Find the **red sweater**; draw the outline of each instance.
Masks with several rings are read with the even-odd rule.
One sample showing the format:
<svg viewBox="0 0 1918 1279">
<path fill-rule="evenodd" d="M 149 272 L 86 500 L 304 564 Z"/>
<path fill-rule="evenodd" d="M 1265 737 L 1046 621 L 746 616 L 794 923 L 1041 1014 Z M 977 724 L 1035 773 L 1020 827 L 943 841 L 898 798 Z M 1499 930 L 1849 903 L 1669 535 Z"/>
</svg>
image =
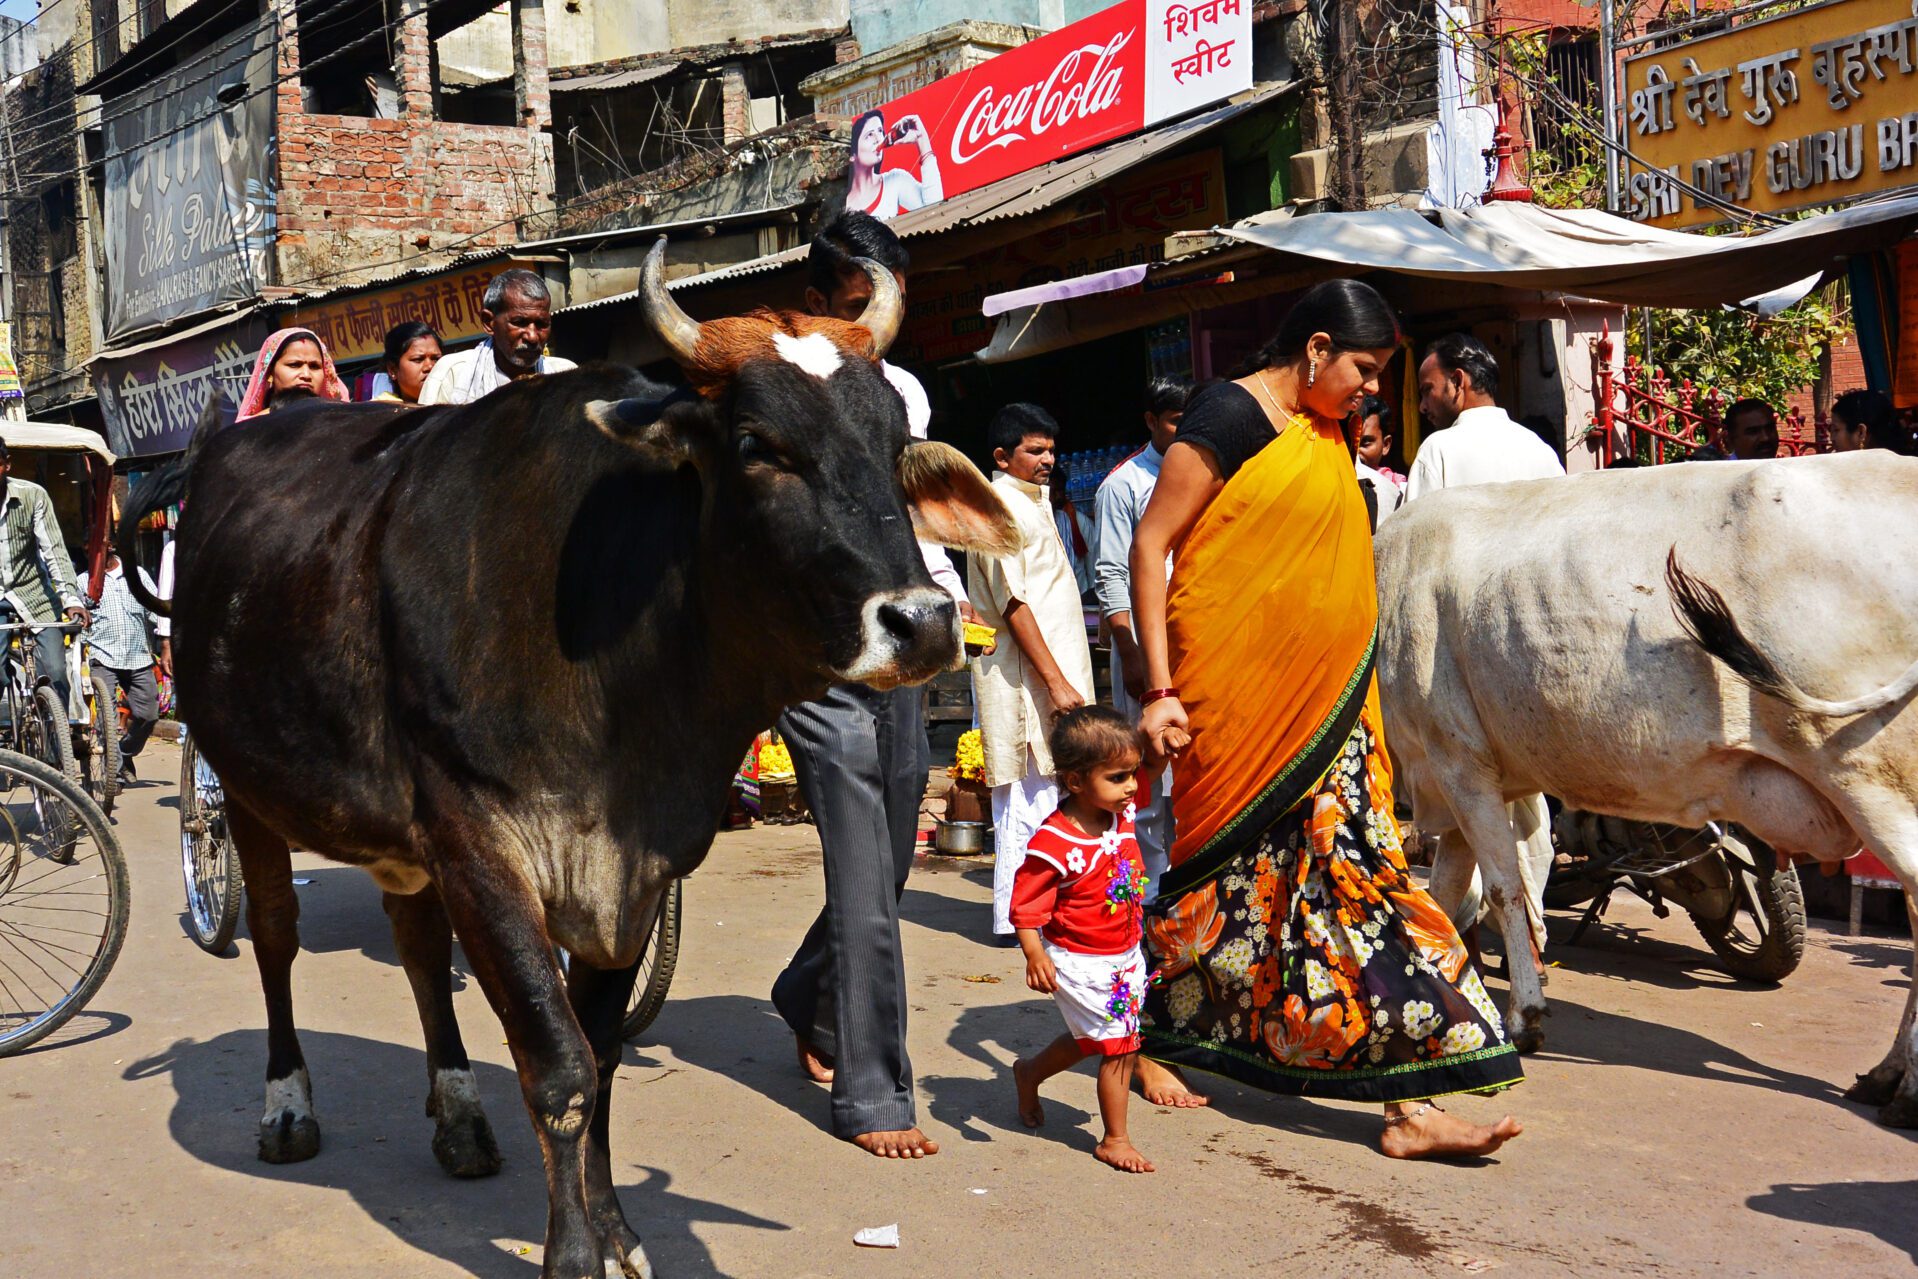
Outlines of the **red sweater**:
<svg viewBox="0 0 1918 1279">
<path fill-rule="evenodd" d="M 1036 928 L 1052 943 L 1078 953 L 1102 955 L 1122 954 L 1140 942 L 1146 876 L 1133 833 L 1134 806 L 1129 805 L 1103 837 L 1089 837 L 1078 832 L 1063 814 L 1055 813 L 1029 839 L 1027 857 L 1014 876 L 1009 920 L 1015 928 Z"/>
</svg>

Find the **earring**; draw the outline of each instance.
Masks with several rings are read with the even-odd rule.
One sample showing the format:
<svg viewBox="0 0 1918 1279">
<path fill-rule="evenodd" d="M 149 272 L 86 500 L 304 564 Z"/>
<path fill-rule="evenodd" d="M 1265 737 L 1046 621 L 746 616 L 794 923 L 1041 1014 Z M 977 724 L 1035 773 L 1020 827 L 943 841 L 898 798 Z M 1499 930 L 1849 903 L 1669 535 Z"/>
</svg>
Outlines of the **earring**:
<svg viewBox="0 0 1918 1279">
<path fill-rule="evenodd" d="M 1316 380 L 1317 363 L 1316 359 L 1311 359 L 1309 362 L 1307 386 L 1310 387 L 1314 385 Z"/>
</svg>

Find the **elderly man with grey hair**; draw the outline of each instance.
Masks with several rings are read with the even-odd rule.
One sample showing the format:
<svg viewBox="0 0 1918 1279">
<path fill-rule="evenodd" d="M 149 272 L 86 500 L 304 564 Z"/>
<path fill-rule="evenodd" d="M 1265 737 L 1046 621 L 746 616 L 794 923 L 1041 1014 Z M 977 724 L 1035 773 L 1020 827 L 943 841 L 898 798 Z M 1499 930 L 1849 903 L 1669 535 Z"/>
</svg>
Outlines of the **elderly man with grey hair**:
<svg viewBox="0 0 1918 1279">
<path fill-rule="evenodd" d="M 443 357 L 428 376 L 419 398 L 422 405 L 459 404 L 471 402 L 516 379 L 575 368 L 574 362 L 544 354 L 553 327 L 550 292 L 539 274 L 515 267 L 493 277 L 483 297 L 481 319 L 490 336 L 476 348 Z"/>
</svg>

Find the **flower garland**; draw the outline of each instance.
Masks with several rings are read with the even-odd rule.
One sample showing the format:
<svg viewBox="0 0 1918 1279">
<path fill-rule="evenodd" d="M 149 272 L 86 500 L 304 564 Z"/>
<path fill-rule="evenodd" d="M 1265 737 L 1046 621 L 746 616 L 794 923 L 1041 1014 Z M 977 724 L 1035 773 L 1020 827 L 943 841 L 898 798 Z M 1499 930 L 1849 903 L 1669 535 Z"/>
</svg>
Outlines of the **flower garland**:
<svg viewBox="0 0 1918 1279">
<path fill-rule="evenodd" d="M 963 781 L 983 782 L 985 774 L 985 760 L 980 729 L 973 729 L 961 735 L 957 744 L 954 765 L 948 770 L 950 776 Z"/>
</svg>

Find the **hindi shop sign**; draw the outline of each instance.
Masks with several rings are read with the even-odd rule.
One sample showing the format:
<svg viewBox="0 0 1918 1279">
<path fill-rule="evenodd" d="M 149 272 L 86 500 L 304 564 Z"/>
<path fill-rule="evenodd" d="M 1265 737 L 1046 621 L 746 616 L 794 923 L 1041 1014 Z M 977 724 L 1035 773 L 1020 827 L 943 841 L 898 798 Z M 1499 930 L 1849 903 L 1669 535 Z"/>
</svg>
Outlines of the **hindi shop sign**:
<svg viewBox="0 0 1918 1279">
<path fill-rule="evenodd" d="M 282 326 L 309 328 L 324 340 L 338 365 L 383 356 L 386 332 L 400 323 L 416 320 L 429 324 L 447 344 L 485 336 L 480 314 L 485 289 L 495 276 L 514 267 L 540 272 L 539 261 L 499 261 L 423 281 L 320 304 L 299 306 L 282 313 Z"/>
<path fill-rule="evenodd" d="M 120 457 L 160 455 L 184 450 L 211 396 L 223 396 L 228 415 L 236 411 L 267 333 L 266 324 L 256 317 L 248 317 L 200 334 L 121 358 L 101 357 L 94 375 L 110 449 Z"/>
<path fill-rule="evenodd" d="M 1774 213 L 1843 202 L 1918 181 L 1918 6 L 1912 0 L 1836 0 L 1625 60 L 1626 145 L 1642 163 L 1629 164 L 1625 193 L 1627 212 L 1634 219 L 1670 228 L 1724 221 L 1731 215 L 1678 185 L 1679 180 L 1743 208 Z"/>
<path fill-rule="evenodd" d="M 235 301 L 251 299 L 271 277 L 277 194 L 273 137 L 276 19 L 270 14 L 134 92 L 108 100 L 102 107 L 106 139 L 104 211 L 107 272 L 107 327 L 110 340 Z"/>
<path fill-rule="evenodd" d="M 868 112 L 855 121 L 845 206 L 886 219 L 955 196 L 1229 97 L 1252 86 L 1251 0 L 1124 0 L 1114 6 Z"/>
</svg>

